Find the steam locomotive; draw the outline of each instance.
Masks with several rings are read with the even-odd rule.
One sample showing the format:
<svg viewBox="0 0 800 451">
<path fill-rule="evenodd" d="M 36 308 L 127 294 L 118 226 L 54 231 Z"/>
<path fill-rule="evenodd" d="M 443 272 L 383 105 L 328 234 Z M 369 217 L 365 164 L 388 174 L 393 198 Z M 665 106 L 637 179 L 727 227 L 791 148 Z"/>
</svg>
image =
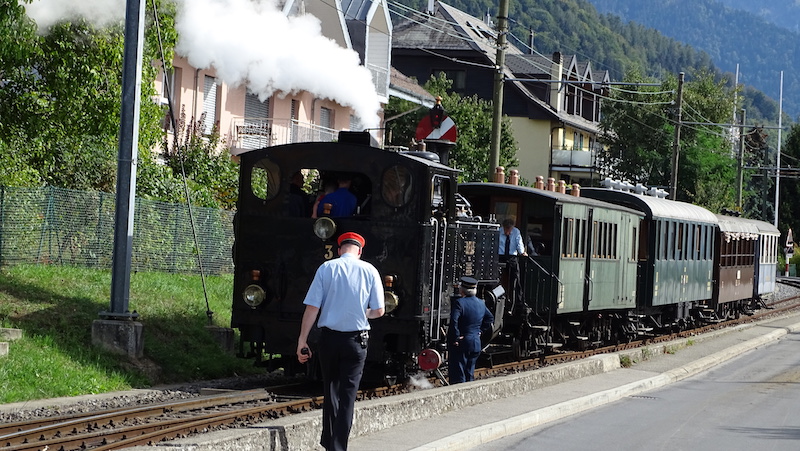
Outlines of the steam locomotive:
<svg viewBox="0 0 800 451">
<path fill-rule="evenodd" d="M 571 194 L 554 189 L 524 187 L 502 183 L 457 183 L 459 171 L 444 164 L 446 156 L 427 152 L 386 150 L 370 145 L 369 134 L 342 133 L 336 143 L 298 143 L 255 150 L 241 155 L 239 199 L 235 222 L 232 327 L 240 331 L 238 355 L 291 372 L 306 371 L 298 366 L 294 355 L 304 306 L 302 302 L 319 264 L 336 256 L 336 240 L 343 232 L 356 231 L 367 239 L 361 257 L 375 266 L 383 277 L 387 314 L 372 322 L 365 377 L 378 375 L 391 381 L 417 372 L 438 370 L 446 358 L 446 338 L 451 300 L 462 275 L 479 280 L 478 293 L 496 317 L 492 333 L 483 338 L 485 359 L 518 358 L 553 352 L 559 348 L 581 348 L 629 340 L 645 335 L 687 327 L 702 321 L 717 321 L 752 310 L 759 299 L 774 290 L 778 230 L 760 221 L 716 216 L 700 207 L 620 190 L 573 188 Z M 530 253 L 521 260 L 521 295 L 512 292 L 506 269 L 498 256 L 501 220 L 511 217 L 529 242 Z M 308 193 L 318 190 L 338 179 L 347 179 L 358 201 L 355 213 L 345 217 L 315 216 Z M 291 186 L 297 179 L 304 183 L 304 191 Z"/>
</svg>

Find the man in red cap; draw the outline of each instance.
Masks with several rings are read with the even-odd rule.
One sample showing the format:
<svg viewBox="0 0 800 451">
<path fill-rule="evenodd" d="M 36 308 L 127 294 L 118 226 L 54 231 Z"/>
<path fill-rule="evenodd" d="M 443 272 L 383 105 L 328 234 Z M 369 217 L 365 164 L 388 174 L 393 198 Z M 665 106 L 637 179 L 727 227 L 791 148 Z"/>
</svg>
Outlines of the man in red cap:
<svg viewBox="0 0 800 451">
<path fill-rule="evenodd" d="M 354 232 L 348 232 L 341 235 L 338 240 L 340 258 L 327 261 L 318 268 L 304 301 L 306 308 L 302 319 L 296 354 L 300 363 L 308 361 L 313 355 L 306 340 L 316 319 L 321 332 L 317 350 L 324 384 L 324 395 L 322 432 L 320 444 L 327 450 L 346 450 L 354 411 L 354 403 L 366 360 L 369 324 L 368 319 L 378 318 L 384 314 L 384 292 L 379 273 L 373 265 L 360 259 L 366 239 Z"/>
</svg>

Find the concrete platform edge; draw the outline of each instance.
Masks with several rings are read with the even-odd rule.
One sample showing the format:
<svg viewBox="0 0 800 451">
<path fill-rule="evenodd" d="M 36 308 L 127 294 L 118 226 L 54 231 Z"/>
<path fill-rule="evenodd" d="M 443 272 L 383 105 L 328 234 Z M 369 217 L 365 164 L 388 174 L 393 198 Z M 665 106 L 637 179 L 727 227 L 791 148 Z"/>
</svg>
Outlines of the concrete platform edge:
<svg viewBox="0 0 800 451">
<path fill-rule="evenodd" d="M 763 336 L 752 339 L 681 367 L 653 377 L 551 406 L 450 436 L 413 449 L 412 451 L 458 451 L 476 447 L 494 440 L 601 406 L 629 396 L 633 396 L 653 389 L 662 387 L 700 373 L 743 353 L 776 341 L 788 333 L 800 330 L 800 322 L 787 327 L 780 328 Z"/>
<path fill-rule="evenodd" d="M 608 372 L 620 368 L 619 355 L 605 354 L 578 361 L 510 375 L 500 379 L 487 379 L 429 390 L 418 390 L 389 398 L 361 401 L 357 402 L 351 438 L 374 433 L 405 422 L 434 417 L 453 410 L 515 395 L 539 388 L 557 384 L 565 381 Z M 314 411 L 279 419 L 246 428 L 218 431 L 143 447 L 127 448 L 134 451 L 154 450 L 153 446 L 185 451 L 250 450 L 278 451 L 319 449 L 318 444 L 321 427 L 321 411 Z M 404 411 L 405 416 L 396 415 L 396 411 Z"/>
</svg>

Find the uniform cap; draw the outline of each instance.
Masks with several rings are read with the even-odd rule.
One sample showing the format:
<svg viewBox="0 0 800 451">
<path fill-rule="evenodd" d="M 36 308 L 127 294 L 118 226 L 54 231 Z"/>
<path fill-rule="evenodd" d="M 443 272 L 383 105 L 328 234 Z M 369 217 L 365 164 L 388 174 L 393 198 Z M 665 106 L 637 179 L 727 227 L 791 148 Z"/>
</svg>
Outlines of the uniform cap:
<svg viewBox="0 0 800 451">
<path fill-rule="evenodd" d="M 360 235 L 354 232 L 347 232 L 343 234 L 338 238 L 338 244 L 340 247 L 344 244 L 348 243 L 357 245 L 362 248 L 365 246 L 365 239 Z"/>
<path fill-rule="evenodd" d="M 475 278 L 469 277 L 462 277 L 461 280 L 461 286 L 464 288 L 468 289 L 473 288 L 477 288 L 478 282 Z"/>
</svg>

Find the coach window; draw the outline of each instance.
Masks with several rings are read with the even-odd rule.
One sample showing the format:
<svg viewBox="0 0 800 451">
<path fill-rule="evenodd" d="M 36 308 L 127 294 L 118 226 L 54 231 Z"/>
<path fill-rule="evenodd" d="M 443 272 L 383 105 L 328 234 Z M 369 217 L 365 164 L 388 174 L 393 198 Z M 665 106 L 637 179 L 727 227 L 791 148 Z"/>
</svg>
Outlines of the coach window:
<svg viewBox="0 0 800 451">
<path fill-rule="evenodd" d="M 278 193 L 280 182 L 280 171 L 278 165 L 268 159 L 262 159 L 255 164 L 251 170 L 250 179 L 251 192 L 260 199 L 267 200 L 274 198 Z"/>
<path fill-rule="evenodd" d="M 611 233 L 612 231 L 611 242 L 611 253 L 612 257 L 611 258 L 616 260 L 619 256 L 617 247 L 618 229 L 618 224 L 613 223 Z"/>
<path fill-rule="evenodd" d="M 409 170 L 403 166 L 396 165 L 385 170 L 382 176 L 381 194 L 386 203 L 393 207 L 401 207 L 410 201 L 412 192 L 412 179 Z"/>
</svg>

